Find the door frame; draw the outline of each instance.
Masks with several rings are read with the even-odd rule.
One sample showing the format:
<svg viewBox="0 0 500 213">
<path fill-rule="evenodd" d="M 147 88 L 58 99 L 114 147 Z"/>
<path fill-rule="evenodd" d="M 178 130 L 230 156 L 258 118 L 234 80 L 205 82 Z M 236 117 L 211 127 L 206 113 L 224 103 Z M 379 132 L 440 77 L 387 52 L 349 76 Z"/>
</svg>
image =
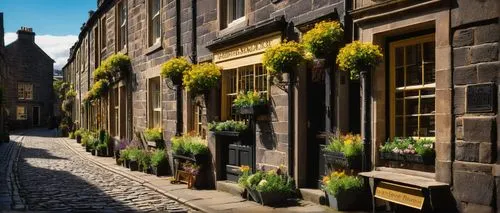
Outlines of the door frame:
<svg viewBox="0 0 500 213">
<path fill-rule="evenodd" d="M 32 125 L 35 126 L 40 126 L 41 122 L 40 107 L 41 106 L 33 106 L 32 109 L 32 116 L 33 114 L 32 121 Z M 35 116 L 34 118 L 35 113 L 35 109 L 37 109 L 38 113 L 37 111 L 38 116 L 37 121 L 38 121 L 35 125 Z"/>
</svg>

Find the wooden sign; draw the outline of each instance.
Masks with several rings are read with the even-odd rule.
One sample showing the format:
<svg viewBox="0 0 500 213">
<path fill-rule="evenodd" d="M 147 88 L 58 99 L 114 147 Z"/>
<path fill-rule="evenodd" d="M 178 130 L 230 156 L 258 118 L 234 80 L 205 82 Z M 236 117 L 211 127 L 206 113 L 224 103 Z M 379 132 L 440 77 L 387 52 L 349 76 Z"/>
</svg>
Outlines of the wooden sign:
<svg viewBox="0 0 500 213">
<path fill-rule="evenodd" d="M 398 204 L 403 205 L 421 210 L 423 206 L 425 198 L 420 188 L 415 188 L 397 184 L 381 181 L 377 186 L 375 190 L 375 197 L 384 200 Z"/>
<path fill-rule="evenodd" d="M 488 84 L 483 84 L 471 85 L 467 86 L 466 94 L 466 109 L 468 113 L 482 113 L 480 112 L 486 113 L 494 111 L 495 105 L 496 90 L 493 83 L 486 83 Z"/>
</svg>

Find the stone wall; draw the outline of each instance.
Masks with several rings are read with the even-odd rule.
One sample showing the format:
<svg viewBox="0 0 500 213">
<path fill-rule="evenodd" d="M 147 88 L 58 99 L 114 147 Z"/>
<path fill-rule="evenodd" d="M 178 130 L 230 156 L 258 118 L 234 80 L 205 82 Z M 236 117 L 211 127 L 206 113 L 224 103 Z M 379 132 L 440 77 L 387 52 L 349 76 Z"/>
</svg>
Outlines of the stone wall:
<svg viewBox="0 0 500 213">
<path fill-rule="evenodd" d="M 467 87 L 475 84 L 496 83 L 498 89 L 500 69 L 499 53 L 500 29 L 499 19 L 500 13 L 500 4 L 497 0 L 475 1 L 457 0 L 452 6 L 451 17 L 453 56 L 453 74 L 454 94 L 453 101 L 455 120 L 455 161 L 453 165 L 453 189 L 459 208 L 464 212 L 492 212 L 500 206 L 500 179 L 496 163 L 500 160 L 498 156 L 498 123 L 497 109 L 490 113 L 471 113 L 467 111 L 466 103 Z"/>
</svg>

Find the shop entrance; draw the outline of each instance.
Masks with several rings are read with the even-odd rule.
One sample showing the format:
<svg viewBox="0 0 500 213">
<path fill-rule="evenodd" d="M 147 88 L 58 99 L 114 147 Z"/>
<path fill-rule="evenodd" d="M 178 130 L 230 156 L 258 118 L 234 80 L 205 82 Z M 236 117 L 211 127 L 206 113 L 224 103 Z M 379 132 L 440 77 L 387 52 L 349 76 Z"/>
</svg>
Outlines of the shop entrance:
<svg viewBox="0 0 500 213">
<path fill-rule="evenodd" d="M 320 180 L 324 173 L 324 169 L 323 156 L 321 151 L 326 142 L 325 133 L 325 120 L 331 120 L 326 118 L 331 115 L 325 110 L 327 109 L 325 99 L 325 74 L 323 70 L 318 69 L 316 70 L 308 70 L 307 83 L 307 115 L 308 119 L 307 128 L 307 166 L 307 183 L 308 187 L 319 188 Z"/>
</svg>

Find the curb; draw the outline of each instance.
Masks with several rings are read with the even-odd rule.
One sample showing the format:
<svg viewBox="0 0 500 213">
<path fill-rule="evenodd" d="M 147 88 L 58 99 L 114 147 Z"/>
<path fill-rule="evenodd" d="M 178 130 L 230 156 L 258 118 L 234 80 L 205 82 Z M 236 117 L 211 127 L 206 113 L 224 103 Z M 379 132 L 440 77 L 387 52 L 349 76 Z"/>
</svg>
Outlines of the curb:
<svg viewBox="0 0 500 213">
<path fill-rule="evenodd" d="M 125 173 L 125 172 L 117 170 L 101 163 L 82 154 L 80 151 L 76 150 L 68 144 L 69 139 L 63 138 L 59 138 L 67 148 L 71 150 L 81 158 L 89 161 L 104 169 L 105 169 L 114 173 L 125 177 L 126 178 L 141 184 L 141 185 L 159 193 L 189 207 L 197 211 L 206 212 L 213 212 L 213 211 L 194 204 L 189 201 L 171 194 L 150 183 L 150 182 L 134 175 Z"/>
<path fill-rule="evenodd" d="M 7 170 L 9 174 L 8 175 L 9 180 L 10 184 L 9 186 L 11 194 L 11 210 L 22 211 L 26 210 L 25 200 L 20 196 L 19 191 L 20 187 L 18 179 L 18 169 L 17 165 L 19 158 L 19 154 L 22 149 L 22 142 L 24 139 L 24 135 L 23 137 L 21 133 L 20 136 L 15 139 L 12 146 L 10 156 L 9 164 Z"/>
</svg>

